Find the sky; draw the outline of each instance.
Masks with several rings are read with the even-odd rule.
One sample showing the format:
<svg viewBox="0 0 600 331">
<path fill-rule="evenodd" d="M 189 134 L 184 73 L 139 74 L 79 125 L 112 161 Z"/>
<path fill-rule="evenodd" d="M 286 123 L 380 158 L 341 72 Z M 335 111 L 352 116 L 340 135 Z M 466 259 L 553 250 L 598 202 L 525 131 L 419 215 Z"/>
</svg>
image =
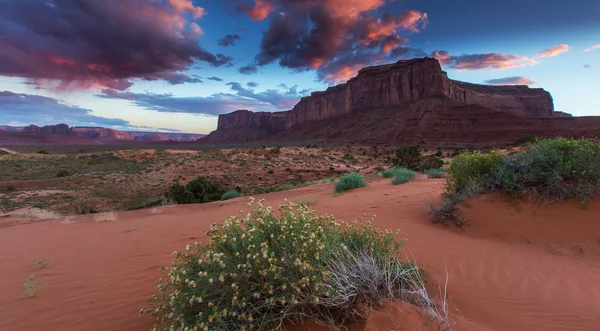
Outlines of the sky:
<svg viewBox="0 0 600 331">
<path fill-rule="evenodd" d="M 100 126 L 123 130 L 208 133 L 216 129 L 218 115 L 241 109 L 256 111 L 278 111 L 291 109 L 301 97 L 347 80 L 364 67 L 424 56 L 436 57 L 451 79 L 481 84 L 522 84 L 545 89 L 552 94 L 556 110 L 579 116 L 600 115 L 600 0 L 515 0 L 493 1 L 469 0 L 76 0 L 0 0 L 0 124 L 17 126 L 66 123 L 72 126 Z"/>
</svg>

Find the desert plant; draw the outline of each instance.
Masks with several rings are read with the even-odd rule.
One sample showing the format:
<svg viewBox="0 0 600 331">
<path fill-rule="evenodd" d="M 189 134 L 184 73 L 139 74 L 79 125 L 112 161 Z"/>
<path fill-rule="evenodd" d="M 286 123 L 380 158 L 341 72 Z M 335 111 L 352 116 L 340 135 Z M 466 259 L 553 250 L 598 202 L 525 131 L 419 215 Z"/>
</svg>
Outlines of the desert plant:
<svg viewBox="0 0 600 331">
<path fill-rule="evenodd" d="M 395 167 L 407 168 L 413 170 L 419 170 L 423 159 L 421 152 L 418 146 L 405 146 L 398 149 L 395 153 L 396 157 L 392 161 Z"/>
<path fill-rule="evenodd" d="M 173 201 L 178 204 L 186 204 L 193 203 L 194 198 L 192 194 L 182 185 L 177 182 L 176 181 L 169 189 L 165 194 L 165 198 Z"/>
<path fill-rule="evenodd" d="M 241 195 L 239 191 L 234 189 L 226 192 L 221 196 L 221 200 L 227 200 L 235 198 L 242 196 Z"/>
<path fill-rule="evenodd" d="M 201 176 L 189 182 L 186 186 L 186 190 L 191 193 L 195 203 L 203 203 L 215 201 L 219 200 L 224 193 L 225 193 L 225 189 L 219 184 L 210 180 L 209 178 Z"/>
<path fill-rule="evenodd" d="M 432 155 L 431 155 L 422 159 L 421 163 L 418 170 L 420 171 L 424 171 L 428 169 L 435 169 L 440 168 L 444 165 L 444 161 L 440 158 L 436 156 Z"/>
<path fill-rule="evenodd" d="M 60 170 L 56 173 L 56 177 L 58 178 L 65 177 L 69 176 L 69 172 L 66 170 Z"/>
<path fill-rule="evenodd" d="M 174 251 L 175 260 L 168 269 L 163 270 L 169 274 L 158 281 L 159 294 L 150 299 L 150 308 L 143 308 L 140 313 L 151 312 L 161 323 L 160 330 L 275 330 L 287 319 L 313 318 L 342 326 L 344 321 L 353 319 L 383 299 L 399 299 L 409 297 L 419 289 L 410 287 L 414 280 L 422 280 L 421 271 L 412 264 L 399 261 L 401 241 L 395 241 L 393 233 L 380 231 L 372 227 L 370 222 L 342 224 L 330 216 L 319 216 L 314 210 L 289 203 L 281 205 L 278 217 L 270 207 L 264 208 L 261 201 L 244 219 L 233 216 L 213 226 L 207 234 L 211 239 L 207 247 L 199 244 L 187 245 L 184 252 Z"/>
<path fill-rule="evenodd" d="M 443 172 L 441 168 L 436 168 L 434 169 L 428 169 L 424 171 L 428 176 L 430 178 L 439 178 L 443 177 Z"/>
<path fill-rule="evenodd" d="M 433 209 L 433 218 L 438 221 L 445 221 L 438 216 L 452 215 L 451 211 L 463 200 L 486 191 L 498 189 L 506 192 L 514 197 L 525 195 L 538 202 L 544 200 L 548 202 L 572 198 L 579 198 L 584 203 L 594 195 L 600 194 L 600 141 L 589 139 L 571 139 L 558 138 L 539 140 L 527 145 L 523 151 L 508 155 L 502 155 L 497 149 L 488 153 L 474 152 L 464 152 L 452 160 L 449 170 L 450 174 L 446 179 L 446 191 L 443 196 L 445 200 L 443 211 Z"/>
<path fill-rule="evenodd" d="M 513 142 L 513 146 L 518 147 L 516 146 L 520 146 L 531 143 L 535 143 L 538 139 L 537 137 L 531 135 L 527 135 L 519 138 Z"/>
<path fill-rule="evenodd" d="M 48 268 L 53 264 L 47 259 L 36 259 L 31 265 L 31 267 L 36 269 L 38 270 Z"/>
<path fill-rule="evenodd" d="M 15 217 L 30 218 L 35 218 L 41 220 L 54 220 L 61 219 L 63 216 L 53 211 L 36 208 L 26 208 L 28 209 L 18 210 L 10 215 Z"/>
<path fill-rule="evenodd" d="M 117 213 L 113 211 L 109 211 L 109 212 L 98 213 L 93 216 L 94 221 L 99 223 L 102 222 L 112 222 L 117 220 L 118 219 L 118 215 Z"/>
<path fill-rule="evenodd" d="M 35 293 L 41 289 L 47 287 L 50 282 L 41 283 L 40 284 L 35 276 L 36 275 L 30 275 L 29 277 L 23 280 L 23 283 L 25 288 L 23 292 L 17 295 L 19 298 L 27 296 L 31 297 L 35 297 Z"/>
<path fill-rule="evenodd" d="M 366 186 L 366 184 L 363 177 L 360 173 L 356 172 L 352 172 L 344 175 L 341 179 L 335 186 L 335 193 L 342 193 L 348 190 L 357 188 L 361 188 Z"/>
</svg>

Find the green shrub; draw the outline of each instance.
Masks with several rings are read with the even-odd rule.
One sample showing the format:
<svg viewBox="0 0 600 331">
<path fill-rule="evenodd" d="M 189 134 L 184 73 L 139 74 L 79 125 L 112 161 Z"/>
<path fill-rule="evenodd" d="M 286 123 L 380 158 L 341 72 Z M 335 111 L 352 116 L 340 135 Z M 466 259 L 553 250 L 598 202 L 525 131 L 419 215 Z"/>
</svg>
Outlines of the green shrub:
<svg viewBox="0 0 600 331">
<path fill-rule="evenodd" d="M 392 185 L 404 184 L 417 177 L 417 173 L 409 169 L 403 168 L 398 168 L 394 169 L 394 178 L 392 181 Z"/>
<path fill-rule="evenodd" d="M 413 170 L 419 170 L 421 166 L 423 159 L 421 152 L 418 146 L 405 146 L 398 149 L 395 153 L 396 157 L 392 161 L 395 167 L 400 167 L 405 168 Z"/>
<path fill-rule="evenodd" d="M 219 184 L 211 181 L 209 178 L 201 176 L 189 182 L 186 186 L 186 190 L 192 194 L 195 203 L 203 203 L 215 201 L 219 200 L 224 193 L 225 193 L 225 189 Z"/>
<path fill-rule="evenodd" d="M 340 181 L 335 186 L 335 193 L 341 193 L 351 189 L 366 187 L 366 184 L 363 177 L 360 173 L 356 172 L 351 172 L 353 173 L 346 174 L 342 177 Z"/>
<path fill-rule="evenodd" d="M 61 170 L 57 172 L 56 177 L 58 178 L 65 177 L 69 176 L 69 172 L 66 170 Z"/>
<path fill-rule="evenodd" d="M 47 150 L 41 149 L 42 150 L 38 150 L 37 153 L 40 154 L 50 154 Z"/>
<path fill-rule="evenodd" d="M 11 184 L 12 185 L 8 185 L 4 187 L 4 191 L 8 192 L 12 192 L 17 191 L 17 187 L 16 186 Z"/>
<path fill-rule="evenodd" d="M 428 169 L 433 169 L 440 168 L 444 165 L 444 161 L 440 158 L 432 155 L 427 157 L 423 158 L 418 170 L 423 171 L 427 170 Z"/>
<path fill-rule="evenodd" d="M 446 210 L 455 210 L 457 204 L 468 198 L 489 190 L 502 190 L 516 198 L 526 194 L 532 199 L 538 201 L 549 199 L 554 201 L 569 198 L 577 198 L 585 202 L 594 195 L 600 194 L 600 144 L 597 140 L 585 139 L 570 139 L 559 138 L 541 140 L 528 144 L 523 151 L 507 155 L 502 155 L 496 150 L 488 153 L 474 152 L 464 152 L 452 160 L 449 170 L 450 174 L 446 179 L 446 191 L 444 195 Z M 455 222 L 457 218 L 450 213 L 444 212 L 439 215 L 450 215 L 449 220 Z M 448 221 L 448 217 L 444 219 L 434 215 L 434 219 L 443 222 Z"/>
<path fill-rule="evenodd" d="M 231 190 L 226 192 L 221 196 L 221 200 L 227 200 L 239 197 L 241 196 L 240 192 L 237 190 Z"/>
<path fill-rule="evenodd" d="M 425 172 L 428 176 L 430 178 L 439 178 L 443 177 L 443 170 L 440 168 L 436 168 L 438 169 L 429 169 L 425 170 Z"/>
<path fill-rule="evenodd" d="M 433 155 L 440 158 L 443 157 L 443 152 L 440 150 L 439 150 Z"/>
<path fill-rule="evenodd" d="M 185 187 L 177 182 L 172 185 L 165 195 L 166 198 L 171 200 L 178 204 L 205 203 L 220 200 L 225 191 L 225 189 L 219 184 L 211 181 L 209 178 L 201 176 L 189 182 Z"/>
<path fill-rule="evenodd" d="M 259 202 L 257 208 L 251 211 L 244 220 L 232 215 L 221 224 L 214 224 L 206 234 L 211 237 L 207 247 L 198 243 L 187 245 L 185 251 L 174 251 L 175 258 L 169 269 L 162 269 L 167 275 L 158 281 L 159 294 L 150 299 L 150 307 L 141 309 L 140 313 L 150 312 L 161 324 L 154 330 L 274 330 L 286 320 L 294 318 L 308 318 L 335 323 L 341 328 L 344 321 L 357 318 L 362 306 L 368 309 L 383 299 L 406 299 L 418 290 L 424 291 L 424 287 L 415 288 L 414 278 L 420 279 L 421 272 L 415 265 L 402 263 L 399 259 L 402 242 L 395 240 L 393 233 L 379 231 L 366 222 L 342 224 L 330 216 L 319 216 L 313 209 L 288 203 L 279 208 L 279 216 Z"/>
</svg>

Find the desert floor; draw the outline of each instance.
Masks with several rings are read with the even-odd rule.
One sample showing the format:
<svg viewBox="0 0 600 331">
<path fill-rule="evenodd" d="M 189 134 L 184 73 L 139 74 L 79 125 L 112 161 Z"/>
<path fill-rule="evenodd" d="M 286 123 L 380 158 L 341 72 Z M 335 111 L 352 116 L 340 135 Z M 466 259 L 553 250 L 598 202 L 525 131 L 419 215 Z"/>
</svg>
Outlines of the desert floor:
<svg viewBox="0 0 600 331">
<path fill-rule="evenodd" d="M 584 207 L 576 200 L 547 205 L 509 199 L 499 194 L 490 194 L 471 201 L 462 209 L 473 224 L 464 230 L 429 223 L 425 204 L 439 202 L 444 180 L 422 177 L 407 184 L 395 186 L 380 178 L 372 178 L 367 188 L 352 190 L 341 196 L 333 196 L 333 184 L 321 184 L 259 196 L 275 208 L 285 200 L 311 200 L 319 202 L 312 208 L 346 221 L 376 214 L 375 225 L 381 228 L 399 229 L 409 236 L 406 244 L 407 254 L 417 259 L 423 267 L 434 273 L 433 281 L 444 280 L 447 273 L 449 298 L 455 330 L 600 330 L 600 200 L 592 201 Z M 154 281 L 160 276 L 159 267 L 168 265 L 172 259 L 171 252 L 200 239 L 211 224 L 246 209 L 247 196 L 229 201 L 206 204 L 166 207 L 162 213 L 152 215 L 149 210 L 122 212 L 114 222 L 94 222 L 91 216 L 80 216 L 76 219 L 35 222 L 0 218 L 0 330 L 12 331 L 53 330 L 69 331 L 78 330 L 136 331 L 149 330 L 154 323 L 146 316 L 138 317 L 138 311 L 156 291 Z M 434 330 L 435 326 L 418 317 L 405 304 L 393 304 L 378 310 L 362 329 L 375 330 Z M 22 281 L 33 274 L 42 283 L 50 282 L 33 297 L 17 297 L 24 289 Z M 36 259 L 49 259 L 52 266 L 37 270 L 31 266 Z M 308 324 L 294 329 L 316 329 Z"/>
</svg>

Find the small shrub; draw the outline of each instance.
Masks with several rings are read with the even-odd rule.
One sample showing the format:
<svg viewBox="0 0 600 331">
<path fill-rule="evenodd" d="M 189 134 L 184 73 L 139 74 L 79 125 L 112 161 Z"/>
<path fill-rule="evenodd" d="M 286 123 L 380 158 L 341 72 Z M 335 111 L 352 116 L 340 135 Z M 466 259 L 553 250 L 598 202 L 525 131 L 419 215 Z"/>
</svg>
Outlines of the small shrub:
<svg viewBox="0 0 600 331">
<path fill-rule="evenodd" d="M 430 178 L 439 178 L 443 177 L 443 173 L 442 169 L 438 168 L 436 169 L 429 169 L 425 170 L 425 172 L 428 176 Z"/>
<path fill-rule="evenodd" d="M 111 212 L 106 212 L 94 214 L 94 218 L 93 216 L 94 221 L 99 223 L 104 222 L 112 222 L 117 220 L 118 218 L 118 214 L 113 211 L 109 211 Z"/>
<path fill-rule="evenodd" d="M 274 175 L 274 171 L 272 170 L 268 170 L 268 174 L 272 175 L 273 173 Z"/>
<path fill-rule="evenodd" d="M 69 176 L 69 172 L 66 170 L 59 170 L 56 175 L 57 178 L 65 177 Z"/>
<path fill-rule="evenodd" d="M 12 192 L 17 191 L 17 187 L 16 186 L 11 184 L 12 185 L 9 185 L 5 186 L 4 191 L 8 192 Z"/>
<path fill-rule="evenodd" d="M 50 261 L 51 260 L 45 259 L 38 260 L 36 259 L 31 265 L 31 267 L 38 270 L 48 268 L 52 265 Z"/>
<path fill-rule="evenodd" d="M 392 162 L 393 162 L 394 166 L 399 167 L 405 168 L 413 170 L 419 170 L 423 159 L 421 152 L 418 146 L 405 146 L 396 150 L 395 157 Z"/>
<path fill-rule="evenodd" d="M 221 196 L 221 200 L 227 200 L 235 198 L 242 196 L 241 195 L 239 191 L 234 189 L 226 192 Z"/>
<path fill-rule="evenodd" d="M 188 204 L 193 203 L 194 199 L 193 195 L 182 185 L 177 182 L 175 182 L 165 194 L 165 197 L 173 201 L 177 204 Z"/>
<path fill-rule="evenodd" d="M 47 150 L 41 149 L 42 150 L 38 150 L 37 153 L 40 154 L 50 154 Z"/>
<path fill-rule="evenodd" d="M 341 179 L 335 186 L 335 193 L 342 193 L 348 190 L 357 188 L 361 188 L 366 186 L 363 176 L 357 172 L 352 172 L 354 173 L 345 174 Z"/>
<path fill-rule="evenodd" d="M 233 215 L 221 224 L 214 224 L 206 234 L 211 237 L 209 244 L 204 246 L 197 242 L 186 247 L 184 252 L 174 251 L 175 260 L 168 269 L 162 270 L 169 275 L 158 280 L 159 294 L 150 299 L 150 307 L 141 309 L 140 314 L 148 312 L 161 323 L 159 330 L 272 330 L 289 318 L 313 318 L 340 327 L 360 316 L 362 306 L 366 311 L 384 299 L 405 299 L 425 288 L 423 281 L 416 286 L 412 279 L 422 279 L 422 272 L 413 264 L 399 261 L 402 242 L 395 240 L 392 232 L 383 232 L 373 228 L 369 222 L 342 224 L 330 216 L 319 216 L 314 210 L 288 203 L 279 208 L 279 217 L 270 207 L 264 208 L 261 201 L 243 220 Z"/>
<path fill-rule="evenodd" d="M 398 168 L 394 169 L 394 179 L 392 180 L 392 184 L 394 185 L 403 184 L 408 182 L 412 179 L 416 178 L 417 174 L 417 173 L 411 170 L 404 168 Z"/>
<path fill-rule="evenodd" d="M 39 283 L 37 277 L 36 279 L 35 275 L 29 275 L 31 276 L 23 280 L 23 283 L 25 288 L 23 292 L 17 295 L 17 297 L 21 298 L 27 296 L 32 297 L 30 298 L 35 297 L 35 293 L 41 289 L 47 287 L 50 282 L 40 283 Z"/>
<path fill-rule="evenodd" d="M 440 158 L 443 157 L 443 152 L 440 150 L 439 150 L 433 155 Z"/>
<path fill-rule="evenodd" d="M 432 155 L 427 157 L 423 158 L 418 170 L 423 171 L 429 169 L 435 169 L 440 168 L 444 165 L 444 161 L 440 158 Z"/>
</svg>

